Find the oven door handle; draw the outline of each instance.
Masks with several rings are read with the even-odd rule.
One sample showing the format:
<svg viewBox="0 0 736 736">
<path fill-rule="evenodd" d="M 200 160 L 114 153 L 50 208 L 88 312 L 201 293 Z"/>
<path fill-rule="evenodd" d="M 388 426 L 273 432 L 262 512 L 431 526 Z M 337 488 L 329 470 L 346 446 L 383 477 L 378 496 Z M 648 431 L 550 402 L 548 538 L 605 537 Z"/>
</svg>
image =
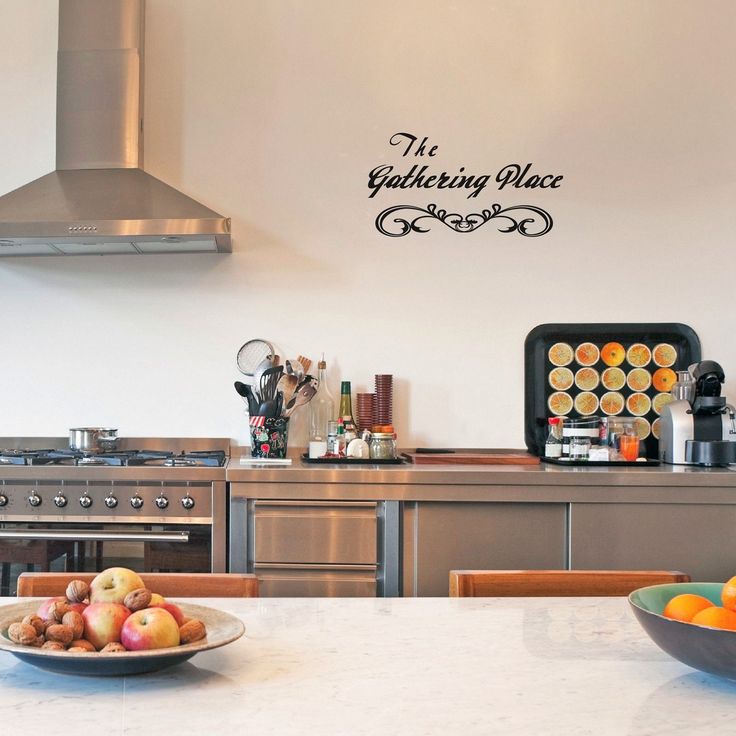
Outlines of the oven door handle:
<svg viewBox="0 0 736 736">
<path fill-rule="evenodd" d="M 142 531 L 138 532 L 113 532 L 97 531 L 87 532 L 75 530 L 46 531 L 42 530 L 16 530 L 0 529 L 0 539 L 41 540 L 53 541 L 57 540 L 76 541 L 116 541 L 139 542 L 166 542 L 189 543 L 189 532 L 185 531 L 165 532 L 167 531 L 153 532 Z"/>
</svg>

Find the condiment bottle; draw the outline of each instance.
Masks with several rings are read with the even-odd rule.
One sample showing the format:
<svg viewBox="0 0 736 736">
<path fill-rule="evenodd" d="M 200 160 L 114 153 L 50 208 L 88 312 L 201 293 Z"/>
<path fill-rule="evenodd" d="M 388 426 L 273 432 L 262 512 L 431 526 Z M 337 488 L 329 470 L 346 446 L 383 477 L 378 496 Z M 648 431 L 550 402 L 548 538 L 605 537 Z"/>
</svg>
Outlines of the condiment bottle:
<svg viewBox="0 0 736 736">
<path fill-rule="evenodd" d="M 553 417 L 548 419 L 548 432 L 545 444 L 545 457 L 552 458 L 559 458 L 562 454 L 562 440 L 558 431 L 560 420 L 558 417 Z"/>
<path fill-rule="evenodd" d="M 341 393 L 338 419 L 342 421 L 345 427 L 346 438 L 349 442 L 357 437 L 357 430 L 352 411 L 351 388 L 351 381 L 341 381 Z"/>
<path fill-rule="evenodd" d="M 322 359 L 318 364 L 318 376 L 319 384 L 316 393 L 309 404 L 310 416 L 310 447 L 314 443 L 328 442 L 328 423 L 335 419 L 335 402 L 327 387 L 326 374 L 326 363 L 323 355 Z M 321 443 L 315 447 L 322 447 Z"/>
</svg>

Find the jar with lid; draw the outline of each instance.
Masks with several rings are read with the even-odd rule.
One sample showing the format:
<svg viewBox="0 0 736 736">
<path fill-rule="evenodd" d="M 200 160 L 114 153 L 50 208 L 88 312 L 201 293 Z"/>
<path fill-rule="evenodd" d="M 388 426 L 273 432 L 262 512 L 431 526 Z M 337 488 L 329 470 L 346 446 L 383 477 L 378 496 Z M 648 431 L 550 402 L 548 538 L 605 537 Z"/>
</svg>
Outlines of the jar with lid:
<svg viewBox="0 0 736 736">
<path fill-rule="evenodd" d="M 396 458 L 396 442 L 394 432 L 373 432 L 370 439 L 369 448 L 370 458 L 378 460 L 391 460 Z"/>
</svg>

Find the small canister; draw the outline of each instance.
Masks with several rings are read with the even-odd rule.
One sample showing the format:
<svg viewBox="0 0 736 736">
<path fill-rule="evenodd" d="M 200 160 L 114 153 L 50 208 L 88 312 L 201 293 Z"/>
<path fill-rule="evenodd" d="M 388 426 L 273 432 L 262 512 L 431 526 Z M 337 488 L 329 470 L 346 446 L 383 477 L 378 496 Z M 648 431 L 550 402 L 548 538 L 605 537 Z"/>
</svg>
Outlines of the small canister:
<svg viewBox="0 0 736 736">
<path fill-rule="evenodd" d="M 370 458 L 378 460 L 390 460 L 396 458 L 396 444 L 394 432 L 373 432 L 371 438 L 369 446 Z"/>
</svg>

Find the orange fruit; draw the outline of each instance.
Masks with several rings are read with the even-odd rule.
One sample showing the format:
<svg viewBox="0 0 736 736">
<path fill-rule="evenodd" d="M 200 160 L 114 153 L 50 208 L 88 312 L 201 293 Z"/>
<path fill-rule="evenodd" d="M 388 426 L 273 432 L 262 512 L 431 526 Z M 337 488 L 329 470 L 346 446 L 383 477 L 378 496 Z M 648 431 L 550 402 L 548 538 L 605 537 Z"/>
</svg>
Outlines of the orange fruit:
<svg viewBox="0 0 736 736">
<path fill-rule="evenodd" d="M 636 433 L 640 440 L 644 440 L 649 436 L 650 432 L 650 425 L 647 419 L 640 417 L 634 418 L 634 428 Z"/>
<path fill-rule="evenodd" d="M 660 415 L 665 405 L 669 403 L 675 399 L 670 393 L 658 393 L 652 401 L 652 407 L 656 414 Z"/>
<path fill-rule="evenodd" d="M 551 363 L 556 366 L 565 366 L 572 362 L 574 356 L 572 347 L 568 344 L 563 342 L 558 342 L 551 346 L 548 351 L 548 358 Z"/>
<path fill-rule="evenodd" d="M 618 392 L 607 392 L 600 398 L 600 407 L 602 412 L 608 416 L 617 415 L 623 411 L 625 403 L 623 395 Z"/>
<path fill-rule="evenodd" d="M 661 419 L 657 417 L 653 422 L 651 426 L 651 431 L 655 438 L 659 440 L 660 436 L 660 431 Z"/>
<path fill-rule="evenodd" d="M 602 372 L 601 381 L 603 383 L 604 387 L 610 390 L 619 390 L 625 385 L 626 377 L 624 371 L 617 367 L 609 367 Z"/>
<path fill-rule="evenodd" d="M 575 384 L 579 389 L 589 391 L 594 389 L 598 386 L 599 380 L 599 373 L 593 368 L 585 367 L 578 370 L 575 375 Z"/>
<path fill-rule="evenodd" d="M 574 379 L 572 371 L 568 368 L 562 367 L 556 367 L 550 371 L 548 378 L 550 386 L 555 389 L 561 391 L 568 389 L 573 385 Z"/>
<path fill-rule="evenodd" d="M 691 619 L 691 623 L 698 625 L 722 629 L 736 630 L 736 612 L 723 607 L 715 606 L 711 606 L 700 611 Z"/>
<path fill-rule="evenodd" d="M 652 381 L 650 373 L 645 368 L 635 368 L 628 373 L 627 380 L 627 384 L 632 391 L 644 391 L 648 389 Z"/>
<path fill-rule="evenodd" d="M 722 590 L 721 599 L 724 607 L 732 611 L 736 611 L 736 576 L 734 576 L 725 583 Z"/>
<path fill-rule="evenodd" d="M 592 366 L 598 361 L 600 354 L 598 348 L 593 343 L 588 342 L 578 345 L 575 351 L 575 358 L 580 365 L 585 366 Z"/>
<path fill-rule="evenodd" d="M 629 347 L 626 355 L 629 364 L 635 367 L 645 367 L 651 360 L 651 351 L 647 346 L 641 343 L 635 343 Z"/>
<path fill-rule="evenodd" d="M 581 393 L 575 398 L 574 405 L 575 409 L 580 415 L 585 416 L 593 414 L 597 410 L 599 402 L 597 396 L 590 392 L 585 391 Z"/>
<path fill-rule="evenodd" d="M 677 351 L 675 347 L 666 343 L 662 343 L 655 346 L 652 352 L 654 362 L 659 367 L 671 367 L 676 362 L 677 356 Z"/>
<path fill-rule="evenodd" d="M 556 392 L 551 394 L 547 401 L 548 407 L 553 414 L 557 416 L 563 416 L 569 414 L 573 407 L 573 401 L 571 396 L 564 392 Z"/>
<path fill-rule="evenodd" d="M 685 622 L 690 622 L 696 614 L 705 609 L 713 607 L 713 603 L 708 599 L 702 596 L 694 594 L 681 594 L 672 598 L 665 607 L 662 615 L 669 618 Z"/>
<path fill-rule="evenodd" d="M 626 407 L 631 415 L 639 417 L 647 414 L 651 407 L 651 400 L 645 393 L 634 393 L 629 396 L 626 401 Z"/>
<path fill-rule="evenodd" d="M 626 354 L 624 346 L 617 342 L 609 342 L 604 345 L 600 352 L 601 358 L 606 365 L 611 366 L 619 366 L 624 361 Z"/>
<path fill-rule="evenodd" d="M 669 392 L 677 379 L 676 373 L 670 368 L 659 368 L 653 373 L 652 382 L 656 390 L 662 392 Z"/>
</svg>

